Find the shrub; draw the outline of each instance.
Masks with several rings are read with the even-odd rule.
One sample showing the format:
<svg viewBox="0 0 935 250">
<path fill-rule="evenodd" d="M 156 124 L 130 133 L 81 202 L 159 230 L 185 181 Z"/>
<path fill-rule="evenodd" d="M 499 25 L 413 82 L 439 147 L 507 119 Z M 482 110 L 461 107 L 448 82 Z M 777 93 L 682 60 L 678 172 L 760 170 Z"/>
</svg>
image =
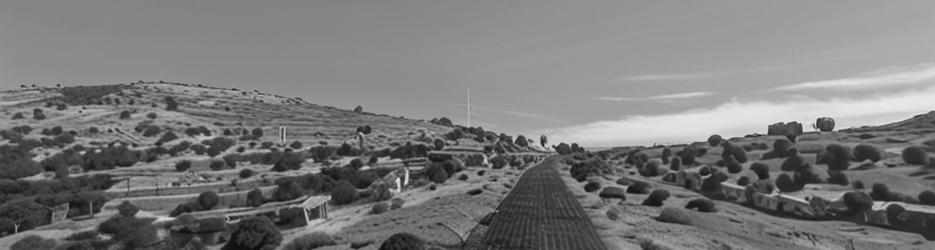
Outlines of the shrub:
<svg viewBox="0 0 935 250">
<path fill-rule="evenodd" d="M 853 151 L 854 159 L 859 162 L 862 162 L 866 160 L 870 160 L 872 162 L 877 162 L 882 160 L 882 155 L 881 150 L 876 147 L 872 145 L 866 144 L 860 144 L 855 147 Z"/>
<path fill-rule="evenodd" d="M 285 250 L 307 250 L 314 249 L 326 246 L 333 246 L 337 244 L 334 238 L 330 235 L 325 232 L 318 231 L 302 235 L 296 238 L 291 242 L 285 245 L 282 249 Z"/>
<path fill-rule="evenodd" d="M 254 171 L 250 169 L 244 168 L 246 169 L 242 169 L 239 173 L 239 177 L 243 179 L 249 178 L 250 177 L 254 175 Z"/>
<path fill-rule="evenodd" d="M 507 159 L 503 156 L 495 156 L 490 159 L 491 165 L 492 163 L 492 168 L 497 169 L 501 169 L 507 165 L 508 165 L 508 163 Z"/>
<path fill-rule="evenodd" d="M 178 109 L 178 103 L 173 97 L 169 96 L 168 96 L 164 98 L 164 101 L 166 105 L 166 110 L 169 111 L 177 111 Z"/>
<path fill-rule="evenodd" d="M 729 142 L 722 143 L 723 150 L 722 154 L 722 158 L 726 159 L 731 158 L 736 161 L 740 163 L 745 163 L 748 159 L 746 154 L 746 150 L 739 146 L 733 144 Z"/>
<path fill-rule="evenodd" d="M 588 178 L 586 177 L 600 175 L 603 170 L 607 169 L 606 163 L 599 161 L 586 161 L 582 162 L 578 162 L 573 164 L 569 170 L 572 177 L 580 182 Z"/>
<path fill-rule="evenodd" d="M 792 147 L 792 143 L 786 139 L 778 139 L 773 142 L 773 147 L 772 151 L 765 153 L 762 157 L 763 160 L 775 158 L 782 158 L 790 156 L 789 151 Z"/>
<path fill-rule="evenodd" d="M 202 209 L 205 210 L 210 210 L 212 209 L 219 204 L 220 200 L 219 197 L 216 192 L 212 191 L 207 191 L 202 193 L 201 193 L 198 198 L 198 202 Z"/>
<path fill-rule="evenodd" d="M 404 204 L 405 202 L 403 199 L 399 198 L 394 198 L 391 200 L 391 204 L 390 208 L 394 210 L 397 209 L 401 208 Z"/>
<path fill-rule="evenodd" d="M 668 191 L 667 190 L 659 189 L 654 189 L 650 194 L 643 202 L 642 205 L 650 206 L 654 206 L 658 207 L 663 205 L 663 201 L 665 201 L 670 195 Z"/>
<path fill-rule="evenodd" d="M 16 112 L 11 118 L 12 120 L 23 119 L 24 119 L 24 116 L 22 112 Z"/>
<path fill-rule="evenodd" d="M 601 184 L 598 182 L 588 182 L 588 183 L 584 185 L 584 190 L 587 192 L 594 192 L 601 188 Z"/>
<path fill-rule="evenodd" d="M 714 134 L 716 135 L 711 135 L 707 140 L 707 141 L 711 147 L 714 147 L 720 145 L 720 144 L 723 140 L 723 139 L 720 135 Z"/>
<path fill-rule="evenodd" d="M 694 146 L 689 146 L 684 148 L 677 154 L 681 159 L 681 163 L 684 165 L 693 165 L 695 162 L 695 158 L 704 155 L 706 152 L 706 150 L 697 148 Z"/>
<path fill-rule="evenodd" d="M 94 230 L 88 230 L 86 231 L 82 231 L 74 233 L 65 238 L 66 240 L 71 241 L 77 241 L 90 240 L 97 239 L 100 233 Z"/>
<path fill-rule="evenodd" d="M 436 183 L 443 183 L 450 177 L 448 172 L 441 166 L 437 164 L 430 164 L 426 170 L 426 173 L 430 180 Z"/>
<path fill-rule="evenodd" d="M 705 192 L 719 192 L 722 187 L 721 183 L 729 178 L 727 175 L 722 172 L 715 172 L 708 178 L 702 180 L 701 190 Z"/>
<path fill-rule="evenodd" d="M 3 159 L 0 159 L 0 163 L 5 163 L 3 167 L 4 168 L 0 168 L 0 179 L 10 179 L 15 180 L 21 178 L 35 175 L 44 171 L 40 164 L 34 161 L 30 158 L 21 158 L 8 162 L 3 162 Z"/>
<path fill-rule="evenodd" d="M 223 161 L 219 161 L 215 160 L 210 163 L 210 169 L 217 171 L 225 169 L 225 164 Z"/>
<path fill-rule="evenodd" d="M 842 171 L 847 169 L 850 163 L 851 149 L 839 144 L 831 144 L 826 146 L 825 150 L 818 155 L 818 160 L 816 163 L 828 165 L 829 170 Z"/>
<path fill-rule="evenodd" d="M 620 214 L 621 213 L 619 209 L 615 208 L 611 208 L 606 211 L 607 218 L 613 221 L 617 220 L 619 218 Z"/>
<path fill-rule="evenodd" d="M 258 127 L 256 128 L 255 128 L 251 131 L 251 135 L 252 135 L 258 138 L 261 137 L 263 137 L 263 132 L 262 128 Z"/>
<path fill-rule="evenodd" d="M 728 160 L 726 167 L 728 172 L 732 174 L 741 173 L 739 172 L 743 171 L 743 166 L 735 160 L 730 160 L 729 162 Z"/>
<path fill-rule="evenodd" d="M 283 238 L 280 231 L 270 219 L 264 216 L 257 216 L 243 219 L 237 224 L 230 236 L 230 239 L 224 247 L 224 249 L 274 249 L 279 246 Z"/>
<path fill-rule="evenodd" d="M 918 195 L 918 199 L 920 203 L 924 205 L 935 206 L 935 192 L 934 192 L 930 190 L 925 190 Z"/>
<path fill-rule="evenodd" d="M 247 193 L 246 202 L 247 206 L 256 207 L 260 206 L 266 202 L 266 199 L 263 193 L 260 189 L 256 188 L 254 188 L 249 192 Z"/>
<path fill-rule="evenodd" d="M 388 238 L 380 245 L 379 250 L 425 250 L 425 242 L 418 237 L 408 233 L 396 233 Z"/>
<path fill-rule="evenodd" d="M 661 222 L 681 224 L 682 225 L 691 225 L 692 221 L 691 217 L 683 210 L 678 208 L 672 207 L 664 207 L 661 211 L 658 217 L 656 217 L 656 220 Z"/>
<path fill-rule="evenodd" d="M 691 200 L 686 204 L 685 209 L 696 209 L 701 212 L 705 212 L 709 213 L 717 211 L 716 205 L 712 200 L 705 198 L 698 198 Z"/>
<path fill-rule="evenodd" d="M 153 125 L 149 125 L 151 126 L 146 126 L 146 127 L 143 131 L 143 136 L 146 137 L 151 137 L 157 135 L 162 131 L 160 127 Z M 167 142 L 162 139 L 163 137 L 167 140 L 171 141 L 170 139 L 171 135 L 169 136 L 164 135 L 160 140 L 160 141 Z M 171 134 L 174 135 L 174 134 L 175 133 Z"/>
<path fill-rule="evenodd" d="M 741 176 L 737 181 L 737 185 L 742 186 L 746 186 L 750 184 L 750 180 L 749 177 L 745 176 Z"/>
<path fill-rule="evenodd" d="M 126 249 L 135 249 L 139 247 L 147 246 L 158 241 L 157 230 L 152 224 L 155 219 L 151 218 L 143 219 L 144 218 L 126 217 L 119 216 L 113 217 L 103 222 L 98 226 L 98 230 L 104 234 L 110 234 L 112 240 L 124 244 Z"/>
<path fill-rule="evenodd" d="M 133 217 L 138 213 L 140 209 L 136 206 L 125 200 L 118 207 L 118 211 L 120 215 L 127 217 Z"/>
<path fill-rule="evenodd" d="M 42 109 L 38 108 L 37 108 L 33 110 L 33 118 L 36 120 L 44 120 L 46 117 Z"/>
<path fill-rule="evenodd" d="M 801 190 L 802 187 L 801 187 L 796 183 L 793 180 L 788 174 L 784 173 L 782 173 L 776 178 L 775 183 L 776 187 L 782 192 L 793 192 Z"/>
<path fill-rule="evenodd" d="M 846 175 L 840 171 L 828 170 L 829 177 L 828 179 L 828 183 L 836 184 L 839 185 L 843 186 L 847 186 L 850 184 L 848 179 Z"/>
<path fill-rule="evenodd" d="M 378 202 L 372 206 L 371 213 L 372 214 L 381 214 L 386 212 L 389 210 L 389 206 L 387 203 L 383 202 Z"/>
<path fill-rule="evenodd" d="M 889 201 L 890 199 L 890 193 L 891 193 L 887 185 L 882 183 L 874 183 L 876 184 L 872 185 L 872 190 L 870 194 L 873 200 L 880 201 Z"/>
<path fill-rule="evenodd" d="M 156 146 L 161 145 L 167 142 L 170 142 L 179 138 L 174 132 L 169 131 L 169 132 L 164 133 L 160 139 L 156 142 Z"/>
<path fill-rule="evenodd" d="M 640 171 L 641 176 L 653 177 L 658 176 L 664 173 L 665 169 L 660 170 L 659 166 L 659 162 L 655 160 L 651 160 L 644 165 L 642 171 Z"/>
<path fill-rule="evenodd" d="M 175 165 L 175 169 L 180 172 L 186 171 L 186 170 L 190 169 L 191 165 L 191 162 L 187 160 L 185 160 L 183 161 L 177 162 Z"/>
<path fill-rule="evenodd" d="M 46 250 L 51 249 L 55 247 L 57 243 L 54 239 L 46 239 L 39 236 L 33 235 L 29 235 L 10 245 L 10 250 Z"/>
<path fill-rule="evenodd" d="M 606 187 L 599 193 L 599 197 L 606 199 L 612 199 L 616 198 L 620 199 L 624 201 L 626 200 L 625 190 L 623 188 L 610 186 L 612 187 Z"/>
<path fill-rule="evenodd" d="M 872 198 L 866 194 L 862 192 L 857 192 L 851 191 L 845 193 L 842 198 L 845 204 L 849 210 L 849 215 L 853 215 L 858 213 L 858 212 L 870 210 L 872 206 L 873 202 Z"/>
<path fill-rule="evenodd" d="M 677 171 L 681 169 L 681 158 L 679 157 L 672 157 L 670 163 L 670 170 Z"/>
<path fill-rule="evenodd" d="M 459 180 L 464 181 L 468 180 L 470 178 L 465 174 L 461 174 L 458 178 Z"/>
<path fill-rule="evenodd" d="M 149 112 L 146 116 L 151 119 L 155 119 L 157 118 L 157 114 L 152 112 L 150 114 Z"/>
<path fill-rule="evenodd" d="M 119 119 L 130 119 L 131 117 L 131 112 L 126 110 L 123 110 L 119 115 Z"/>
<path fill-rule="evenodd" d="M 478 188 L 479 189 L 473 189 L 468 191 L 467 194 L 472 196 L 477 195 L 483 193 L 483 190 Z"/>
<path fill-rule="evenodd" d="M 865 187 L 863 182 L 859 180 L 858 180 L 851 182 L 851 185 L 856 189 L 864 189 Z"/>
<path fill-rule="evenodd" d="M 927 154 L 923 148 L 918 146 L 911 146 L 904 149 L 902 153 L 902 157 L 905 162 L 909 164 L 924 165 L 928 165 L 929 159 Z"/>
<path fill-rule="evenodd" d="M 800 155 L 796 154 L 797 155 L 792 155 L 783 160 L 781 164 L 781 170 L 784 171 L 798 171 L 804 167 L 807 163 L 805 159 Z"/>
<path fill-rule="evenodd" d="M 628 193 L 637 194 L 648 194 L 651 187 L 648 183 L 640 181 L 632 181 L 634 182 L 630 185 L 629 185 L 626 192 Z"/>
<path fill-rule="evenodd" d="M 765 164 L 758 162 L 756 162 L 751 165 L 750 169 L 755 173 L 760 180 L 769 179 L 770 176 L 769 171 L 769 166 Z"/>
<path fill-rule="evenodd" d="M 358 189 L 347 180 L 343 180 L 337 183 L 337 184 L 331 192 L 331 197 L 333 201 L 336 205 L 340 205 L 349 204 L 357 200 L 359 196 Z"/>
<path fill-rule="evenodd" d="M 302 143 L 298 141 L 295 141 L 288 145 L 292 148 L 297 150 L 302 148 L 303 146 L 303 144 Z"/>
</svg>

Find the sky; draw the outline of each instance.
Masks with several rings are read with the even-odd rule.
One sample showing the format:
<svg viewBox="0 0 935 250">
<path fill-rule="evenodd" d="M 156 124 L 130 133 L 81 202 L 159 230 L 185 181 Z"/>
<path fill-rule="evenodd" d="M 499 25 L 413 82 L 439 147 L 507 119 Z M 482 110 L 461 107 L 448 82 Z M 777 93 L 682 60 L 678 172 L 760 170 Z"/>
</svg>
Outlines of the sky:
<svg viewBox="0 0 935 250">
<path fill-rule="evenodd" d="M 301 98 L 314 103 L 350 109 L 360 104 L 367 111 L 423 119 L 444 116 L 466 126 L 465 98 L 470 85 L 474 127 L 536 137 L 543 133 L 553 142 L 573 142 L 592 147 L 699 141 L 714 133 L 729 137 L 766 132 L 766 125 L 782 121 L 798 121 L 808 126 L 821 116 L 835 117 L 838 128 L 885 124 L 935 110 L 935 1 L 674 1 L 376 0 L 372 1 L 114 0 L 0 0 L 0 89 L 14 89 L 21 84 L 62 85 L 108 84 L 159 80 L 256 90 Z"/>
</svg>

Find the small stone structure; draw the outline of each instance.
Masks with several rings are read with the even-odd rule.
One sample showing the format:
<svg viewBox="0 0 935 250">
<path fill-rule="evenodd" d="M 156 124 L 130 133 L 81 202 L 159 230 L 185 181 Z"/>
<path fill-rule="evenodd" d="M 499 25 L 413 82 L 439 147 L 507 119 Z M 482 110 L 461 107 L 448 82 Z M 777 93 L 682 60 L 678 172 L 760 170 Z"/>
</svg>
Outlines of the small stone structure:
<svg viewBox="0 0 935 250">
<path fill-rule="evenodd" d="M 793 122 L 785 123 L 782 122 L 773 124 L 768 126 L 768 131 L 767 135 L 796 136 L 803 134 L 803 129 L 802 124 L 794 121 Z"/>
</svg>

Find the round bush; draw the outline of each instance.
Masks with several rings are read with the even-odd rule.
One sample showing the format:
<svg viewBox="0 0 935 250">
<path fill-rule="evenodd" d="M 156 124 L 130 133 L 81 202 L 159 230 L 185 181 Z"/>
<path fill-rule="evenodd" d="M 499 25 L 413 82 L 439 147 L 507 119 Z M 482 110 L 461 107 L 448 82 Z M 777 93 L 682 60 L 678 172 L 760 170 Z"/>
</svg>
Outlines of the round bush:
<svg viewBox="0 0 935 250">
<path fill-rule="evenodd" d="M 670 195 L 668 191 L 667 190 L 659 189 L 654 189 L 650 194 L 643 202 L 642 205 L 650 206 L 654 206 L 658 207 L 663 205 L 663 203 Z"/>
<path fill-rule="evenodd" d="M 273 249 L 279 246 L 283 238 L 280 231 L 270 219 L 264 216 L 256 216 L 243 219 L 236 225 L 236 229 L 230 234 L 230 239 L 224 247 L 224 249 Z"/>
<path fill-rule="evenodd" d="M 792 177 L 785 173 L 782 173 L 776 178 L 775 183 L 776 187 L 782 192 L 794 192 L 802 189 L 793 181 Z"/>
<path fill-rule="evenodd" d="M 670 166 L 669 168 L 674 171 L 677 171 L 681 169 L 681 158 L 677 157 L 673 157 L 670 162 Z"/>
<path fill-rule="evenodd" d="M 659 167 L 659 162 L 655 160 L 650 160 L 649 162 L 645 163 L 645 164 L 640 172 L 640 175 L 650 177 L 654 177 L 660 175 L 662 172 L 660 168 Z"/>
<path fill-rule="evenodd" d="M 770 175 L 769 170 L 769 166 L 765 164 L 758 162 L 756 162 L 751 165 L 750 169 L 756 174 L 758 179 L 762 180 L 767 179 L 769 179 Z"/>
<path fill-rule="evenodd" d="M 601 188 L 601 184 L 598 182 L 589 182 L 585 185 L 584 186 L 584 190 L 587 192 L 594 192 Z"/>
<path fill-rule="evenodd" d="M 611 208 L 606 211 L 607 218 L 613 221 L 617 220 L 619 218 L 620 214 L 621 213 L 619 209 L 615 208 Z"/>
<path fill-rule="evenodd" d="M 473 189 L 468 191 L 467 194 L 472 196 L 477 195 L 483 193 L 483 190 L 478 188 L 479 189 Z"/>
<path fill-rule="evenodd" d="M 929 190 L 925 190 L 918 195 L 918 199 L 920 203 L 924 205 L 935 206 L 935 192 Z"/>
<path fill-rule="evenodd" d="M 833 184 L 835 184 L 843 186 L 848 186 L 850 183 L 846 175 L 843 173 L 839 171 L 828 170 L 829 177 L 827 182 Z"/>
<path fill-rule="evenodd" d="M 408 233 L 396 233 L 384 241 L 379 248 L 379 250 L 425 250 L 425 242 L 418 237 Z"/>
<path fill-rule="evenodd" d="M 253 207 L 257 207 L 265 203 L 266 199 L 263 193 L 260 189 L 256 188 L 254 188 L 254 189 L 247 193 L 247 205 Z"/>
<path fill-rule="evenodd" d="M 222 161 L 212 161 L 210 164 L 210 169 L 211 169 L 215 171 L 224 170 L 225 168 L 225 163 Z"/>
<path fill-rule="evenodd" d="M 198 198 L 198 201 L 201 206 L 203 210 L 210 210 L 212 209 L 219 204 L 220 200 L 219 197 L 216 192 L 212 191 L 208 191 L 201 193 Z"/>
<path fill-rule="evenodd" d="M 632 181 L 634 182 L 630 185 L 629 185 L 627 189 L 627 193 L 638 194 L 648 194 L 651 187 L 648 183 L 640 181 Z"/>
<path fill-rule="evenodd" d="M 359 196 L 357 189 L 349 182 L 345 180 L 340 181 L 331 192 L 331 197 L 333 201 L 336 205 L 340 205 L 349 204 L 357 200 Z"/>
<path fill-rule="evenodd" d="M 842 198 L 845 204 L 851 212 L 851 214 L 855 214 L 857 212 L 869 210 L 872 206 L 873 202 L 872 198 L 863 192 L 859 192 L 849 191 L 844 194 Z"/>
<path fill-rule="evenodd" d="M 333 246 L 337 244 L 332 236 L 324 232 L 318 231 L 310 233 L 298 237 L 288 244 L 287 244 L 281 249 L 286 250 L 307 250 L 314 249 L 326 246 Z"/>
<path fill-rule="evenodd" d="M 873 200 L 880 201 L 889 201 L 890 199 L 891 193 L 887 185 L 882 183 L 876 183 L 872 185 L 872 187 L 870 195 Z"/>
<path fill-rule="evenodd" d="M 923 148 L 918 146 L 911 146 L 904 149 L 902 153 L 902 157 L 905 162 L 909 164 L 924 165 L 928 165 L 929 159 L 927 154 Z"/>
<path fill-rule="evenodd" d="M 746 186 L 750 184 L 750 180 L 749 177 L 745 176 L 741 176 L 737 181 L 737 185 L 742 186 Z"/>
<path fill-rule="evenodd" d="M 728 159 L 730 155 L 732 159 L 740 163 L 745 163 L 748 159 L 746 154 L 746 150 L 739 146 L 733 144 L 729 142 L 725 142 L 721 144 L 723 149 L 722 158 Z"/>
<path fill-rule="evenodd" d="M 719 135 L 715 134 L 708 137 L 707 141 L 711 147 L 714 147 L 719 145 L 723 140 L 723 138 Z"/>
<path fill-rule="evenodd" d="M 670 164 L 670 159 L 672 155 L 672 151 L 670 148 L 666 147 L 662 150 L 661 155 L 661 160 L 663 164 Z"/>
<path fill-rule="evenodd" d="M 726 167 L 727 167 L 727 171 L 732 174 L 741 173 L 739 172 L 743 171 L 743 166 L 739 163 L 737 161 L 731 160 L 732 161 L 728 161 Z"/>
<path fill-rule="evenodd" d="M 120 215 L 127 217 L 133 217 L 138 213 L 140 209 L 136 206 L 125 200 L 118 207 L 118 211 Z"/>
<path fill-rule="evenodd" d="M 458 178 L 459 180 L 464 181 L 468 180 L 470 178 L 465 174 L 461 174 Z"/>
<path fill-rule="evenodd" d="M 715 203 L 711 200 L 706 198 L 697 198 L 688 202 L 685 207 L 687 209 L 696 209 L 701 212 L 705 212 L 709 213 L 717 211 Z"/>
<path fill-rule="evenodd" d="M 399 198 L 394 198 L 391 200 L 391 204 L 390 208 L 395 210 L 400 208 L 404 205 L 405 201 L 403 199 Z"/>
<path fill-rule="evenodd" d="M 242 169 L 239 173 L 240 178 L 244 179 L 247 178 L 248 178 L 254 175 L 254 171 L 250 169 Z"/>
<path fill-rule="evenodd" d="M 683 210 L 678 208 L 672 207 L 666 207 L 661 210 L 659 215 L 655 220 L 662 222 L 679 224 L 684 225 L 691 225 L 692 221 L 691 217 Z"/>
<path fill-rule="evenodd" d="M 788 157 L 784 160 L 783 161 L 781 165 L 781 170 L 784 171 L 797 171 L 803 168 L 807 163 L 805 159 L 800 155 L 796 154 L 797 155 L 792 155 Z"/>
<path fill-rule="evenodd" d="M 56 242 L 54 239 L 45 239 L 39 236 L 33 235 L 29 235 L 10 245 L 10 250 L 43 250 L 55 248 Z"/>
<path fill-rule="evenodd" d="M 389 206 L 387 203 L 383 202 L 379 202 L 379 203 L 374 204 L 371 210 L 371 213 L 374 214 L 381 214 L 389 210 Z"/>
<path fill-rule="evenodd" d="M 186 170 L 190 169 L 191 165 L 191 162 L 186 160 L 187 161 L 181 161 L 176 163 L 175 165 L 175 169 L 180 172 L 186 171 Z"/>
<path fill-rule="evenodd" d="M 850 148 L 843 146 L 839 144 L 831 144 L 825 147 L 824 152 L 820 153 L 819 156 L 820 159 L 817 163 L 827 164 L 829 169 L 829 170 L 844 171 L 849 167 L 850 161 L 851 152 Z"/>
<path fill-rule="evenodd" d="M 448 172 L 442 167 L 436 164 L 432 164 L 426 169 L 426 173 L 430 180 L 436 183 L 443 183 L 450 177 Z"/>
<path fill-rule="evenodd" d="M 703 176 L 706 176 L 711 174 L 712 173 L 711 168 L 707 166 L 704 166 L 699 169 L 699 174 Z"/>
<path fill-rule="evenodd" d="M 625 196 L 626 191 L 623 188 L 610 186 L 612 187 L 606 187 L 599 193 L 599 197 L 606 199 L 620 199 L 624 201 L 626 200 L 626 194 Z"/>
<path fill-rule="evenodd" d="M 859 180 L 858 180 L 851 182 L 852 187 L 856 189 L 864 189 L 865 187 L 863 182 Z"/>
<path fill-rule="evenodd" d="M 862 162 L 866 160 L 870 160 L 872 162 L 877 162 L 882 160 L 882 155 L 881 150 L 876 147 L 872 145 L 866 144 L 860 144 L 855 147 L 853 151 L 854 159 L 859 162 Z"/>
</svg>

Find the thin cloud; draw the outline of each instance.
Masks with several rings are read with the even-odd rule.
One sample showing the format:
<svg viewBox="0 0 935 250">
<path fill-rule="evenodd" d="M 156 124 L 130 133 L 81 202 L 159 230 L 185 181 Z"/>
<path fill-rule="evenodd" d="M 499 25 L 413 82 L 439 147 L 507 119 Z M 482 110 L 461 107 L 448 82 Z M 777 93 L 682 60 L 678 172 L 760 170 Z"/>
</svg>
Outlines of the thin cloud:
<svg viewBox="0 0 935 250">
<path fill-rule="evenodd" d="M 637 75 L 621 77 L 616 81 L 623 82 L 648 81 L 670 81 L 687 80 L 691 80 L 709 78 L 715 76 L 716 74 L 708 72 L 701 73 L 680 73 L 658 74 L 649 74 Z"/>
<path fill-rule="evenodd" d="M 864 73 L 857 77 L 800 83 L 771 89 L 777 91 L 792 91 L 814 89 L 861 89 L 884 88 L 890 87 L 896 85 L 908 85 L 917 84 L 928 81 L 935 80 L 935 64 L 929 63 L 914 66 L 904 67 L 890 67 L 875 71 Z"/>
<path fill-rule="evenodd" d="M 586 124 L 562 128 L 538 131 L 558 141 L 576 142 L 588 146 L 650 145 L 654 143 L 677 143 L 703 140 L 713 133 L 728 137 L 741 136 L 752 133 L 765 133 L 768 125 L 775 122 L 798 121 L 807 126 L 819 117 L 826 116 L 835 118 L 838 129 L 866 125 L 875 125 L 902 120 L 917 114 L 929 112 L 935 105 L 935 86 L 919 91 L 914 90 L 891 94 L 856 98 L 838 98 L 827 100 L 822 100 L 800 97 L 781 102 L 768 102 L 764 101 L 742 102 L 734 99 L 711 109 L 701 109 L 669 114 L 641 116 L 630 116 L 615 120 L 599 121 Z"/>
<path fill-rule="evenodd" d="M 517 111 L 508 110 L 472 105 L 472 109 L 481 111 L 485 112 L 489 112 L 519 117 L 530 118 L 548 121 L 556 123 L 568 123 L 568 121 L 552 117 L 539 114 Z M 464 107 L 468 106 L 464 103 L 458 103 L 460 104 L 453 105 L 452 108 L 457 107 Z M 473 111 L 471 115 L 473 117 L 480 117 L 480 115 Z"/>
<path fill-rule="evenodd" d="M 703 91 L 701 92 L 691 92 L 670 94 L 660 95 L 653 96 L 640 98 L 628 97 L 596 97 L 591 99 L 597 100 L 604 101 L 667 101 L 681 99 L 685 99 L 701 97 L 713 95 L 716 93 L 712 92 Z"/>
</svg>

